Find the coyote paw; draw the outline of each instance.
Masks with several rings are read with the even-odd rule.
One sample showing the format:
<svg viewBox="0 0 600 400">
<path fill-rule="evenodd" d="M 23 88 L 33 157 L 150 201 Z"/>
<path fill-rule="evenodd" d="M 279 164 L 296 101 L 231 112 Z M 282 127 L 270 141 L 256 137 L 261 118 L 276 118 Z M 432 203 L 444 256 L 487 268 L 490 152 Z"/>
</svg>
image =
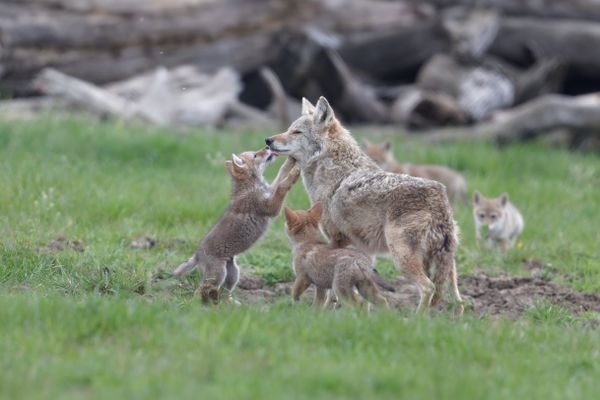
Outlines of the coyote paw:
<svg viewBox="0 0 600 400">
<path fill-rule="evenodd" d="M 219 292 L 218 288 L 214 285 L 209 283 L 202 283 L 195 293 L 197 297 L 198 295 L 204 304 L 217 304 L 219 301 Z"/>
<path fill-rule="evenodd" d="M 228 304 L 237 306 L 241 306 L 243 304 L 232 296 L 230 295 L 224 298 L 223 301 L 224 304 Z"/>
</svg>

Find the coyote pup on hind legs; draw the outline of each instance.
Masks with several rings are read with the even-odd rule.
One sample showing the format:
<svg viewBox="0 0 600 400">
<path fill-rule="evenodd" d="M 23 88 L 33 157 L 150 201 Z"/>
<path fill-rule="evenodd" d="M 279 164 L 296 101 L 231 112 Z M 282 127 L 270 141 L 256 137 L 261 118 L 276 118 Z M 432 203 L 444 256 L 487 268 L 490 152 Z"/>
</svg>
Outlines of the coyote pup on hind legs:
<svg viewBox="0 0 600 400">
<path fill-rule="evenodd" d="M 237 284 L 239 276 L 239 268 L 235 262 L 235 256 L 247 250 L 263 235 L 272 219 L 279 215 L 285 197 L 298 178 L 300 173 L 293 159 L 288 158 L 279 171 L 278 175 L 272 184 L 268 186 L 263 177 L 263 172 L 276 156 L 275 152 L 266 148 L 256 152 L 244 152 L 237 156 L 233 153 L 232 158 L 224 163 L 233 180 L 233 193 L 229 207 L 203 239 L 194 255 L 175 270 L 173 274 L 177 277 L 185 275 L 198 265 L 204 266 L 203 281 L 197 291 L 203 302 L 219 302 L 219 290 L 223 287 L 230 295 Z"/>
</svg>

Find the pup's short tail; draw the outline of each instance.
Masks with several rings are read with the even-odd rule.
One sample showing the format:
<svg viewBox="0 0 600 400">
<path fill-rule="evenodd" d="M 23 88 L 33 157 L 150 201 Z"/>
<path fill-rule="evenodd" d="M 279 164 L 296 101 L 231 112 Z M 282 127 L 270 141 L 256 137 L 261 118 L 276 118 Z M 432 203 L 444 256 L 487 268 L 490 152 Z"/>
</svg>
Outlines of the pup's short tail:
<svg viewBox="0 0 600 400">
<path fill-rule="evenodd" d="M 191 272 L 193 269 L 198 263 L 196 256 L 192 256 L 190 259 L 185 262 L 184 262 L 177 267 L 173 273 L 174 277 L 180 277 L 185 275 Z"/>
<path fill-rule="evenodd" d="M 392 292 L 395 292 L 396 290 L 392 283 L 384 279 L 378 272 L 375 268 L 371 269 L 370 277 L 377 286 L 384 290 Z"/>
</svg>

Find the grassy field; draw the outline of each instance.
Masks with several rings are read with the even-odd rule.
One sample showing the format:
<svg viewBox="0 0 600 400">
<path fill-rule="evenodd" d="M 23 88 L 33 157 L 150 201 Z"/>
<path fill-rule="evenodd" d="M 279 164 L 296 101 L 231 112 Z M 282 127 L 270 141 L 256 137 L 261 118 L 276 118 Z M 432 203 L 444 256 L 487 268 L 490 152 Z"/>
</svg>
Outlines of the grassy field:
<svg viewBox="0 0 600 400">
<path fill-rule="evenodd" d="M 270 398 L 510 398 L 592 398 L 600 373 L 600 332 L 558 312 L 541 315 L 534 312 L 518 321 L 480 319 L 469 315 L 458 322 L 446 317 L 418 318 L 406 311 L 381 312 L 367 315 L 349 310 L 319 313 L 303 305 L 293 307 L 287 299 L 266 307 L 201 307 L 187 291 L 164 290 L 150 285 L 150 276 L 160 270 L 170 270 L 188 256 L 228 203 L 230 183 L 222 162 L 230 153 L 260 148 L 265 132 L 201 132 L 180 136 L 164 131 L 79 119 L 61 120 L 47 118 L 25 123 L 0 121 L 0 366 L 0 397 L 5 398 Z M 524 259 L 537 259 L 549 266 L 548 276 L 577 290 L 600 292 L 600 233 L 597 216 L 600 208 L 600 157 L 550 149 L 538 144 L 513 146 L 500 150 L 487 143 L 427 146 L 399 138 L 394 140 L 397 157 L 413 161 L 449 164 L 464 173 L 472 189 L 494 196 L 505 190 L 525 215 L 526 227 L 521 239 L 524 248 L 512 250 L 507 257 L 475 250 L 471 211 L 459 204 L 456 215 L 463 235 L 458 257 L 460 275 L 484 269 L 490 273 L 528 274 L 521 265 Z M 291 280 L 290 250 L 280 217 L 260 242 L 238 261 L 270 282 Z M 83 241 L 86 251 L 57 251 L 47 244 L 60 237 Z M 158 238 L 158 245 L 150 250 L 131 249 L 129 243 L 143 234 Z M 296 185 L 287 201 L 292 208 L 309 206 L 301 184 Z M 387 275 L 396 274 L 388 261 L 382 260 L 377 267 Z M 267 175 L 272 178 L 278 169 L 272 166 Z"/>
</svg>

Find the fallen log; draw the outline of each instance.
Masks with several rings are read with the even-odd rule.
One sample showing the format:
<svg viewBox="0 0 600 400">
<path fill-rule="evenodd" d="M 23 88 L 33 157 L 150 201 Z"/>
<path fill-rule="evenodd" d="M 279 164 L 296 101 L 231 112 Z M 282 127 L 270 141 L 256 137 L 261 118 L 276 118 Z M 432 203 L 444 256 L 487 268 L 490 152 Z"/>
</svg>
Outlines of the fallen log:
<svg viewBox="0 0 600 400">
<path fill-rule="evenodd" d="M 344 119 L 349 122 L 362 122 L 366 121 L 381 122 L 388 122 L 388 108 L 377 96 L 375 88 L 364 81 L 350 67 L 335 49 L 340 46 L 336 36 L 318 29 L 313 28 L 289 33 L 287 40 L 289 45 L 285 47 L 279 61 L 273 65 L 273 69 L 283 82 L 286 92 L 297 98 L 317 99 L 321 95 L 331 99 L 331 104 Z"/>
<path fill-rule="evenodd" d="M 461 6 L 471 8 L 476 8 L 491 9 L 499 11 L 506 15 L 539 17 L 540 18 L 560 18 L 597 21 L 600 17 L 600 3 L 595 0 L 571 0 L 567 1 L 563 0 L 427 0 L 427 3 L 440 9 L 448 7 Z M 423 0 L 408 0 L 412 4 L 421 4 Z"/>
<path fill-rule="evenodd" d="M 469 127 L 437 129 L 428 133 L 422 131 L 421 136 L 430 142 L 470 140 L 484 138 L 493 138 L 503 143 L 507 143 L 516 140 L 533 138 L 558 129 L 567 129 L 572 132 L 581 132 L 598 134 L 600 130 L 600 93 L 572 97 L 559 95 L 545 95 L 524 104 L 513 109 L 496 113 L 491 120 Z"/>
<path fill-rule="evenodd" d="M 455 99 L 458 107 L 467 118 L 476 121 L 482 120 L 495 111 L 514 104 L 515 83 L 501 70 L 492 66 L 474 64 L 462 64 L 448 55 L 438 54 L 431 59 L 422 69 L 417 78 L 417 84 L 426 90 L 441 93 Z"/>
<path fill-rule="evenodd" d="M 78 106 L 82 107 L 102 116 L 123 117 L 129 119 L 134 117 L 137 113 L 134 103 L 81 80 L 70 77 L 58 71 L 51 69 L 45 69 L 39 74 L 34 83 L 34 85 L 37 89 L 46 94 L 61 97 Z M 140 117 L 145 118 L 143 112 Z M 151 116 L 147 119 L 151 120 Z"/>
<path fill-rule="evenodd" d="M 410 26 L 400 26 L 392 31 L 377 32 L 352 35 L 347 36 L 337 49 L 342 59 L 355 70 L 382 81 L 391 80 L 398 80 L 411 81 L 418 70 L 424 62 L 448 47 L 448 41 L 439 24 L 433 17 Z"/>
<path fill-rule="evenodd" d="M 564 79 L 564 64 L 555 59 L 543 59 L 536 63 L 526 70 L 520 70 L 492 56 L 487 56 L 477 63 L 461 63 L 457 59 L 445 54 L 438 54 L 426 63 L 420 71 L 417 77 L 417 85 L 427 91 L 442 93 L 455 99 L 459 106 L 466 116 L 475 121 L 483 120 L 494 112 L 523 102 L 541 95 L 557 91 Z"/>
<path fill-rule="evenodd" d="M 0 37 L 5 48 L 15 49 L 24 48 L 85 49 L 114 49 L 135 46 L 150 46 L 176 44 L 185 45 L 191 43 L 210 43 L 216 40 L 231 37 L 240 37 L 260 31 L 278 29 L 285 26 L 301 16 L 308 9 L 297 6 L 294 2 L 285 3 L 275 0 L 252 0 L 188 1 L 187 5 L 163 1 L 159 12 L 144 12 L 148 5 L 148 1 L 136 1 L 140 7 L 127 13 L 117 13 L 111 12 L 113 0 L 94 1 L 96 7 L 73 11 L 71 7 L 64 8 L 65 2 L 73 6 L 76 1 L 41 2 L 37 0 L 24 0 L 12 2 L 4 0 L 0 12 L 0 22 L 2 26 Z"/>
<path fill-rule="evenodd" d="M 131 81 L 113 85 L 110 89 L 102 88 L 51 69 L 44 69 L 35 80 L 36 88 L 48 95 L 57 96 L 75 105 L 98 115 L 122 118 L 130 120 L 139 119 L 161 126 L 179 127 L 184 126 L 212 126 L 222 124 L 227 114 L 231 113 L 255 122 L 263 122 L 270 120 L 260 112 L 239 104 L 237 97 L 241 88 L 238 75 L 232 69 L 223 69 L 213 75 L 203 74 L 193 67 L 183 66 L 172 72 L 164 68 L 157 69 L 154 73 L 135 78 Z"/>
<path fill-rule="evenodd" d="M 15 95 L 25 95 L 33 93 L 29 82 L 42 69 L 50 66 L 62 72 L 95 84 L 102 84 L 124 79 L 160 66 L 173 67 L 183 64 L 193 64 L 210 73 L 224 66 L 230 66 L 241 72 L 257 69 L 273 60 L 278 53 L 277 40 L 280 30 L 292 25 L 313 9 L 310 5 L 301 7 L 294 2 L 283 2 L 276 0 L 195 0 L 170 2 L 157 0 L 149 6 L 142 0 L 129 0 L 119 6 L 117 0 L 87 0 L 82 2 L 69 0 L 45 1 L 34 0 L 12 1 L 2 0 L 0 11 L 0 42 L 2 46 L 0 62 L 4 75 L 0 83 L 0 90 Z"/>
<path fill-rule="evenodd" d="M 438 126 L 455 125 L 461 125 L 467 123 L 467 118 L 454 98 L 443 93 L 424 90 L 416 86 L 406 87 L 397 93 L 397 96 L 391 107 L 390 114 L 390 120 L 394 123 L 403 125 L 411 129 L 426 129 Z"/>
<path fill-rule="evenodd" d="M 491 53 L 517 65 L 528 65 L 532 62 L 531 45 L 534 44 L 542 54 L 549 58 L 557 58 L 572 68 L 578 74 L 588 77 L 598 77 L 598 70 L 600 66 L 600 54 L 597 50 L 600 46 L 600 25 L 595 22 L 553 19 L 517 18 L 501 18 L 499 32 L 490 48 Z"/>
</svg>

